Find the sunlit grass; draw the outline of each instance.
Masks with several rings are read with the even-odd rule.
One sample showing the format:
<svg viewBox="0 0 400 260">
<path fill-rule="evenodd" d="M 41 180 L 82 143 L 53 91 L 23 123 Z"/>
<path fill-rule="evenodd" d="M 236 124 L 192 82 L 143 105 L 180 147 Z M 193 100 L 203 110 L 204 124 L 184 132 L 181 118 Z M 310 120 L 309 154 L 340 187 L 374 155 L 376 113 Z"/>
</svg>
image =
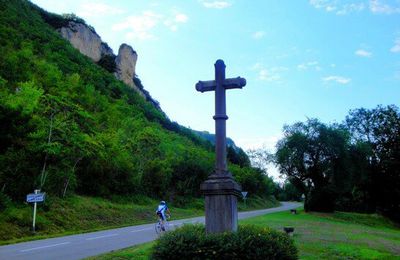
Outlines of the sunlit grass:
<svg viewBox="0 0 400 260">
<path fill-rule="evenodd" d="M 243 220 L 242 223 L 250 223 L 258 225 L 266 225 L 282 231 L 284 226 L 291 226 L 295 228 L 294 239 L 299 249 L 301 259 L 391 259 L 400 258 L 400 229 L 390 221 L 377 215 L 350 213 L 344 213 L 340 212 L 332 214 L 311 213 L 307 214 L 301 211 L 297 215 L 293 215 L 288 212 L 281 212 L 257 217 L 250 219 Z"/>
<path fill-rule="evenodd" d="M 273 227 L 278 230 L 282 230 L 286 226 L 291 226 L 295 228 L 294 236 L 293 237 L 299 250 L 300 259 L 400 259 L 400 231 L 399 227 L 383 217 L 376 215 L 338 212 L 333 214 L 309 213 L 300 210 L 298 215 L 293 215 L 289 212 L 282 212 L 264 215 L 239 221 L 242 223 Z M 91 258 L 94 259 L 149 259 L 151 253 L 153 242 Z"/>
</svg>

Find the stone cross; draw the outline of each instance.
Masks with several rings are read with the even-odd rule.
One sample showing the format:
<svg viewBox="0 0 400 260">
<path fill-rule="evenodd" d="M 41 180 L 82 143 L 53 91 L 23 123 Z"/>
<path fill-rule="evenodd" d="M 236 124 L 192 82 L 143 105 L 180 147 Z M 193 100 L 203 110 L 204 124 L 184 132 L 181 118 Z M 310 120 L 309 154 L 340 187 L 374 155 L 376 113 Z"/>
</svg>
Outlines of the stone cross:
<svg viewBox="0 0 400 260">
<path fill-rule="evenodd" d="M 209 81 L 199 81 L 196 85 L 196 90 L 202 92 L 211 91 L 215 91 L 215 116 L 213 117 L 215 121 L 215 142 L 216 160 L 216 164 L 215 173 L 218 175 L 222 175 L 227 174 L 226 151 L 226 120 L 229 118 L 226 114 L 226 96 L 225 89 L 243 88 L 246 84 L 246 80 L 240 77 L 227 79 L 225 77 L 225 69 L 226 67 L 223 60 L 217 60 L 215 64 L 215 80 Z"/>
<path fill-rule="evenodd" d="M 228 117 L 226 114 L 226 89 L 243 88 L 246 84 L 246 80 L 240 77 L 225 79 L 225 65 L 223 60 L 217 60 L 215 64 L 215 80 L 209 81 L 199 81 L 196 85 L 196 90 L 202 92 L 211 91 L 215 91 L 215 116 L 213 117 L 215 121 L 215 142 L 216 160 L 215 171 L 205 182 L 201 184 L 201 190 L 205 196 L 206 226 L 207 233 L 215 233 L 229 231 L 235 231 L 237 228 L 237 197 L 240 196 L 240 187 L 233 179 L 227 168 L 226 149 L 226 121 Z"/>
</svg>

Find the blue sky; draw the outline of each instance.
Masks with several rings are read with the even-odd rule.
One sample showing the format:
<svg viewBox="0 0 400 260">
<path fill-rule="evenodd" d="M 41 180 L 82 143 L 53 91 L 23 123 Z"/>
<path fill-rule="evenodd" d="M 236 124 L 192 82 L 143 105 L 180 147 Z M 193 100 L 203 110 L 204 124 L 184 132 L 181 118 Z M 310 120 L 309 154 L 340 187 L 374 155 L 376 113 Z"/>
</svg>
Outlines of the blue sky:
<svg viewBox="0 0 400 260">
<path fill-rule="evenodd" d="M 94 27 L 103 40 L 111 46 L 116 54 L 121 43 L 129 43 L 139 55 L 136 71 L 145 87 L 161 104 L 162 108 L 172 120 L 193 129 L 214 132 L 214 93 L 200 93 L 195 91 L 195 83 L 199 80 L 211 80 L 214 76 L 214 64 L 217 59 L 223 59 L 227 65 L 226 72 L 227 77 L 243 77 L 247 79 L 247 86 L 241 90 L 236 89 L 227 91 L 227 134 L 244 149 L 263 146 L 272 149 L 281 135 L 282 125 L 317 117 L 325 123 L 342 121 L 350 109 L 363 107 L 373 108 L 380 104 L 394 104 L 399 106 L 400 88 L 400 0 L 309 0 L 268 0 L 207 0 L 121 1 L 101 0 L 97 1 L 75 0 L 68 1 L 32 0 L 40 6 L 54 13 L 74 13 L 83 18 Z"/>
</svg>

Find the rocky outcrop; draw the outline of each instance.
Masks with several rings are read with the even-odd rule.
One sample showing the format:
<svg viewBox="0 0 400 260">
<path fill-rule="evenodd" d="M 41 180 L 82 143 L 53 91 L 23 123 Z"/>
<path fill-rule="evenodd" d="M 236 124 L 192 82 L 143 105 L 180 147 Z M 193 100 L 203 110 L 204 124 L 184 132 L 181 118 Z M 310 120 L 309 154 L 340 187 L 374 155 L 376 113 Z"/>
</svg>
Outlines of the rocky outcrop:
<svg viewBox="0 0 400 260">
<path fill-rule="evenodd" d="M 86 25 L 81 23 L 70 21 L 67 27 L 63 27 L 59 29 L 62 37 L 66 39 L 77 49 L 83 54 L 91 58 L 94 62 L 98 62 L 102 56 L 109 55 L 113 55 L 113 51 L 106 43 L 102 42 L 100 37 L 93 29 Z"/>
<path fill-rule="evenodd" d="M 137 54 L 133 49 L 132 47 L 126 44 L 122 44 L 119 48 L 118 54 L 115 60 L 116 67 L 116 71 L 114 74 L 118 79 L 122 81 L 126 84 L 134 88 L 139 88 L 134 84 L 133 79 L 136 76 L 135 71 L 137 59 Z M 136 89 L 139 90 L 141 89 Z"/>
<path fill-rule="evenodd" d="M 99 35 L 95 32 L 93 28 L 85 24 L 74 21 L 69 21 L 67 26 L 62 27 L 58 29 L 62 37 L 69 41 L 73 46 L 86 56 L 90 58 L 95 62 L 110 72 L 114 73 L 115 77 L 129 86 L 157 108 L 158 110 L 162 111 L 158 102 L 152 98 L 148 91 L 145 90 L 136 76 L 136 70 L 137 54 L 132 47 L 126 44 L 122 44 L 119 49 L 117 57 L 113 52 L 111 48 L 106 43 L 102 41 Z"/>
</svg>

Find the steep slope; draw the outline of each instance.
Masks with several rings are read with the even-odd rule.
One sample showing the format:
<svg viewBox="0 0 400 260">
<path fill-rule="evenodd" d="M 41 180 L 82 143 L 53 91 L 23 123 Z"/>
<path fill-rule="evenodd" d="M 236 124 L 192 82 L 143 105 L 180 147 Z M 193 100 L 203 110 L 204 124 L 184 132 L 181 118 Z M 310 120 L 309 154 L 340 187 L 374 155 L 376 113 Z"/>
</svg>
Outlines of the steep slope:
<svg viewBox="0 0 400 260">
<path fill-rule="evenodd" d="M 2 55 L 0 62 L 0 129 L 1 136 L 0 157 L 0 187 L 4 193 L 13 198 L 23 199 L 24 195 L 38 187 L 48 192 L 62 196 L 69 192 L 76 190 L 82 193 L 101 195 L 113 194 L 142 193 L 157 196 L 164 196 L 171 181 L 177 178 L 176 174 L 181 174 L 180 179 L 191 184 L 171 189 L 170 194 L 179 194 L 183 192 L 195 195 L 199 184 L 212 168 L 212 155 L 208 150 L 206 143 L 175 123 L 171 122 L 166 116 L 125 84 L 115 79 L 113 75 L 94 63 L 60 37 L 57 31 L 44 21 L 37 7 L 26 1 L 2 1 L 0 13 L 0 51 Z"/>
<path fill-rule="evenodd" d="M 60 28 L 73 21 L 85 23 L 74 16 L 63 19 L 56 15 L 48 13 L 25 0 L 0 1 L 0 119 L 0 211 L 11 201 L 22 202 L 27 194 L 38 188 L 52 195 L 63 197 L 73 193 L 101 196 L 126 195 L 136 194 L 175 200 L 199 195 L 199 186 L 213 169 L 214 160 L 212 144 L 175 122 L 171 122 L 165 114 L 131 87 L 116 79 L 113 73 L 101 62 L 103 57 L 96 64 L 93 59 L 84 55 L 63 38 L 55 28 Z M 249 167 L 248 163 L 229 166 L 231 171 L 249 193 L 262 196 L 272 193 L 266 188 L 270 182 L 262 172 Z M 135 76 L 134 85 L 141 86 L 140 80 Z"/>
</svg>

